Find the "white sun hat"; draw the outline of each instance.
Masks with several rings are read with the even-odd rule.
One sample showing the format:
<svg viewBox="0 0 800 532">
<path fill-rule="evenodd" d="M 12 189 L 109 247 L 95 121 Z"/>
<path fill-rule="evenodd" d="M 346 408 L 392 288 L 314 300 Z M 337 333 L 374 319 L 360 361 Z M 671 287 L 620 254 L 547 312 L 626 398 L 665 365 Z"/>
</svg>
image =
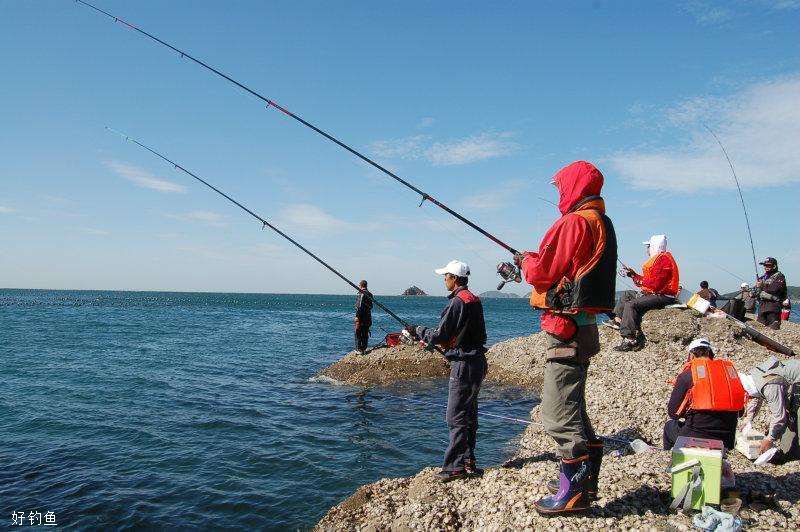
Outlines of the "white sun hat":
<svg viewBox="0 0 800 532">
<path fill-rule="evenodd" d="M 692 341 L 687 347 L 687 351 L 690 352 L 697 348 L 702 347 L 708 348 L 713 354 L 714 351 L 713 346 L 707 338 L 701 338 L 697 338 Z"/>
<path fill-rule="evenodd" d="M 449 274 L 459 277 L 465 277 L 470 275 L 470 269 L 467 264 L 457 260 L 451 260 L 447 265 L 442 268 L 435 269 L 435 273 L 438 275 L 442 275 Z"/>
</svg>

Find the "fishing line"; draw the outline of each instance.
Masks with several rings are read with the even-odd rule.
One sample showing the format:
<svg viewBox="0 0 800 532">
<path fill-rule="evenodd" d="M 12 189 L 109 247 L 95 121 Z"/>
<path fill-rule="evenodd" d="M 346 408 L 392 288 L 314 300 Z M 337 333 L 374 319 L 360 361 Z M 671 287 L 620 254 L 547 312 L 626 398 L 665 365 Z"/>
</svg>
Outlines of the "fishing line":
<svg viewBox="0 0 800 532">
<path fill-rule="evenodd" d="M 480 416 L 495 418 L 522 424 L 531 425 L 541 424 L 541 423 L 514 417 L 495 414 L 484 412 L 479 409 L 478 414 Z M 387 398 L 400 400 L 418 404 L 437 407 L 441 409 L 446 409 L 446 405 L 427 401 L 398 396 L 385 395 L 383 398 Z M 604 439 L 624 444 L 629 444 L 630 440 L 623 439 L 607 436 L 600 436 Z"/>
<path fill-rule="evenodd" d="M 724 146 L 716 134 L 709 126 L 704 123 L 702 124 L 714 138 L 719 145 L 730 167 L 734 181 L 736 185 L 740 199 L 745 218 L 748 235 L 751 249 L 755 272 L 756 280 L 759 277 L 758 264 L 756 257 L 750 223 L 749 216 L 747 210 L 738 178 L 731 160 Z"/>
<path fill-rule="evenodd" d="M 516 254 L 517 250 L 457 212 L 430 195 L 373 160 L 340 140 L 277 103 L 201 60 L 146 31 L 118 17 L 83 0 L 75 0 L 75 2 L 83 5 L 113 20 L 164 46 L 217 75 L 267 104 L 267 108 L 272 107 L 329 140 L 421 196 L 420 206 L 427 200 L 491 240 L 512 254 Z"/>
<path fill-rule="evenodd" d="M 107 130 L 121 136 L 126 140 L 135 144 L 168 163 L 178 170 L 192 177 L 229 201 L 262 223 L 262 228 L 269 228 L 301 250 L 360 293 L 359 287 L 353 282 L 329 264 L 284 232 L 221 190 L 167 157 L 139 141 L 109 127 L 105 127 Z M 411 325 L 379 301 L 370 292 L 369 296 L 376 305 L 406 328 Z"/>
</svg>

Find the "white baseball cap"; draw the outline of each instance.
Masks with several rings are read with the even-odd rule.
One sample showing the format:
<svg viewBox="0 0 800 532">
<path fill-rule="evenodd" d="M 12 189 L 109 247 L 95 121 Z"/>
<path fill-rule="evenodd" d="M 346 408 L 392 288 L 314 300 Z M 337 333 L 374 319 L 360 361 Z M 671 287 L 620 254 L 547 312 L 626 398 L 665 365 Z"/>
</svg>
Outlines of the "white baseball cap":
<svg viewBox="0 0 800 532">
<path fill-rule="evenodd" d="M 749 288 L 749 284 L 747 282 L 743 282 L 742 284 L 741 282 L 740 288 Z"/>
<path fill-rule="evenodd" d="M 467 264 L 457 260 L 452 260 L 445 266 L 443 268 L 435 269 L 435 273 L 438 275 L 442 275 L 449 274 L 459 277 L 465 277 L 470 275 L 470 269 Z"/>
<path fill-rule="evenodd" d="M 687 351 L 690 352 L 697 348 L 702 347 L 709 349 L 713 354 L 714 350 L 710 342 L 707 338 L 701 338 L 697 338 L 692 341 L 687 347 Z"/>
</svg>

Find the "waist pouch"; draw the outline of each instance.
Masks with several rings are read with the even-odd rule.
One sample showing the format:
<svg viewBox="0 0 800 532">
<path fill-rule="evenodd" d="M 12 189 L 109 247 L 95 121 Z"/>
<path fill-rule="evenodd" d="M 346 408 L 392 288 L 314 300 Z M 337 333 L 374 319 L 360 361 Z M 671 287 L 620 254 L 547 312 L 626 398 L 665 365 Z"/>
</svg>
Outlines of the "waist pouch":
<svg viewBox="0 0 800 532">
<path fill-rule="evenodd" d="M 575 339 L 578 329 L 577 324 L 573 318 L 569 316 L 561 314 L 555 314 L 545 310 L 540 319 L 541 325 L 541 329 L 549 334 L 553 337 L 561 342 L 566 343 L 570 342 Z"/>
<path fill-rule="evenodd" d="M 590 358 L 600 351 L 599 336 L 596 324 L 581 326 L 576 326 L 576 331 L 571 340 L 567 341 L 563 341 L 551 333 L 547 333 L 550 335 L 550 344 L 547 349 L 546 356 L 546 361 L 573 362 L 583 364 L 588 363 Z"/>
</svg>

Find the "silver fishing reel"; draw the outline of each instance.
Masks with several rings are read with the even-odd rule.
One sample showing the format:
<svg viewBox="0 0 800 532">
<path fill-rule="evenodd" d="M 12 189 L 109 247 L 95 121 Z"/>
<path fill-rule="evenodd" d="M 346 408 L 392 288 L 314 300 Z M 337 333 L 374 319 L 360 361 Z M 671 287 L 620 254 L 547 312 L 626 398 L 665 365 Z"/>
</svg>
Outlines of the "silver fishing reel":
<svg viewBox="0 0 800 532">
<path fill-rule="evenodd" d="M 519 268 L 514 263 L 508 262 L 500 262 L 497 267 L 497 272 L 502 280 L 497 286 L 497 290 L 500 291 L 507 282 L 512 282 L 521 283 L 521 273 Z"/>
</svg>

